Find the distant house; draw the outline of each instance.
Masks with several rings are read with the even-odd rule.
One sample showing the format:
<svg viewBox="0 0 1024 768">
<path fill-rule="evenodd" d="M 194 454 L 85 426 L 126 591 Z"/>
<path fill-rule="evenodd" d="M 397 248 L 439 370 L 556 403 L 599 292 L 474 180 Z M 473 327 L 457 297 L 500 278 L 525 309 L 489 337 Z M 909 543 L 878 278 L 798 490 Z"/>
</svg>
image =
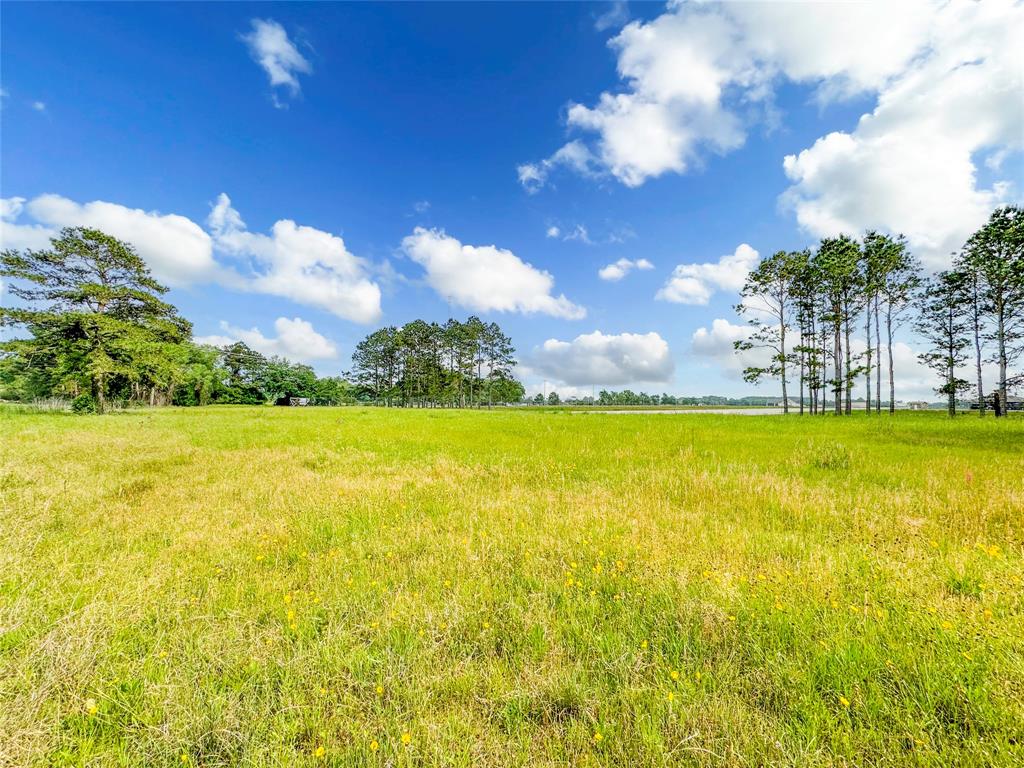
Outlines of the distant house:
<svg viewBox="0 0 1024 768">
<path fill-rule="evenodd" d="M 911 401 L 907 403 L 907 409 L 915 411 L 924 410 L 928 410 L 930 404 L 926 401 Z"/>
<path fill-rule="evenodd" d="M 287 394 L 275 400 L 275 405 L 280 406 L 300 407 L 309 406 L 310 398 L 306 397 L 301 397 Z"/>
</svg>

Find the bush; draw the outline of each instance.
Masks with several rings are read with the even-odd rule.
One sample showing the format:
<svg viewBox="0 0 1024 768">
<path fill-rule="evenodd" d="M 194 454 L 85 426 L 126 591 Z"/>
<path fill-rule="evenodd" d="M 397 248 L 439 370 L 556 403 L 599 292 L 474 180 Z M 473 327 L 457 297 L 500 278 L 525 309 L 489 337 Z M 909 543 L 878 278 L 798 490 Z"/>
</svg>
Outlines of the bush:
<svg viewBox="0 0 1024 768">
<path fill-rule="evenodd" d="M 96 413 L 96 404 L 94 398 L 89 394 L 80 394 L 72 400 L 71 408 L 73 412 L 79 414 Z"/>
</svg>

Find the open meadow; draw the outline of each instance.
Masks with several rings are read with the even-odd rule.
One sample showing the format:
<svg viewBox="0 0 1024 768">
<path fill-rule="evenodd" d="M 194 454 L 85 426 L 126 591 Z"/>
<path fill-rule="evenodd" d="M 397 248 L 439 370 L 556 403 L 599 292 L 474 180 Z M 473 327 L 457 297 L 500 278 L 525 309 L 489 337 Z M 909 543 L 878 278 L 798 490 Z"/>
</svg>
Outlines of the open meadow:
<svg viewBox="0 0 1024 768">
<path fill-rule="evenodd" d="M 0 410 L 0 758 L 2 766 L 308 766 L 1022 765 L 1024 755 L 1024 419 L 947 418 L 934 412 L 847 418 L 631 415 L 516 409 L 485 411 L 211 407 L 137 410 L 102 417 Z"/>
</svg>

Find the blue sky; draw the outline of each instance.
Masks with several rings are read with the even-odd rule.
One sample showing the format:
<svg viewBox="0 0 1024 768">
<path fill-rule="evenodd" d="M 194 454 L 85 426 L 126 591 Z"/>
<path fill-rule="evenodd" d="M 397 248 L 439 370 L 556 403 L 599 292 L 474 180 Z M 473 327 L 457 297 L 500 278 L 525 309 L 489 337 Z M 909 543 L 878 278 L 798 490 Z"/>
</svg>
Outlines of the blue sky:
<svg viewBox="0 0 1024 768">
<path fill-rule="evenodd" d="M 1022 29 L 1020 5 L 994 2 L 981 11 L 964 6 L 908 3 L 905 8 L 709 6 L 598 3 L 248 4 L 3 4 L 1 168 L 5 247 L 35 246 L 60 225 L 98 224 L 135 243 L 202 338 L 242 338 L 265 350 L 307 360 L 325 374 L 345 370 L 355 342 L 379 325 L 474 314 L 499 321 L 515 341 L 530 389 L 545 380 L 567 394 L 605 385 L 689 394 L 750 392 L 728 347 L 742 330 L 732 307 L 745 270 L 774 250 L 805 247 L 838 229 L 905 231 L 928 266 L 939 266 L 996 203 L 1019 200 L 1022 181 L 1020 55 L 1009 42 Z M 929 384 L 914 366 L 912 338 L 898 356 L 908 368 L 904 395 L 918 395 Z M 614 282 L 600 278 L 599 270 L 623 259 L 643 264 Z M 967 110 L 977 118 L 968 130 L 957 120 Z"/>
</svg>

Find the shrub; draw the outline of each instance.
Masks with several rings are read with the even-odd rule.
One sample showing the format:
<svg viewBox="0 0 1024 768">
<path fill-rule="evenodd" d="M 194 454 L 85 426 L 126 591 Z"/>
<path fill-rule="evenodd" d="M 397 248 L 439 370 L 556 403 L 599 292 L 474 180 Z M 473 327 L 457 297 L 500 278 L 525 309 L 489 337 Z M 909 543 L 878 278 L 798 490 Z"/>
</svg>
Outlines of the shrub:
<svg viewBox="0 0 1024 768">
<path fill-rule="evenodd" d="M 79 414 L 96 413 L 96 404 L 94 398 L 89 394 L 84 393 L 79 395 L 72 400 L 71 408 L 73 412 Z"/>
</svg>

